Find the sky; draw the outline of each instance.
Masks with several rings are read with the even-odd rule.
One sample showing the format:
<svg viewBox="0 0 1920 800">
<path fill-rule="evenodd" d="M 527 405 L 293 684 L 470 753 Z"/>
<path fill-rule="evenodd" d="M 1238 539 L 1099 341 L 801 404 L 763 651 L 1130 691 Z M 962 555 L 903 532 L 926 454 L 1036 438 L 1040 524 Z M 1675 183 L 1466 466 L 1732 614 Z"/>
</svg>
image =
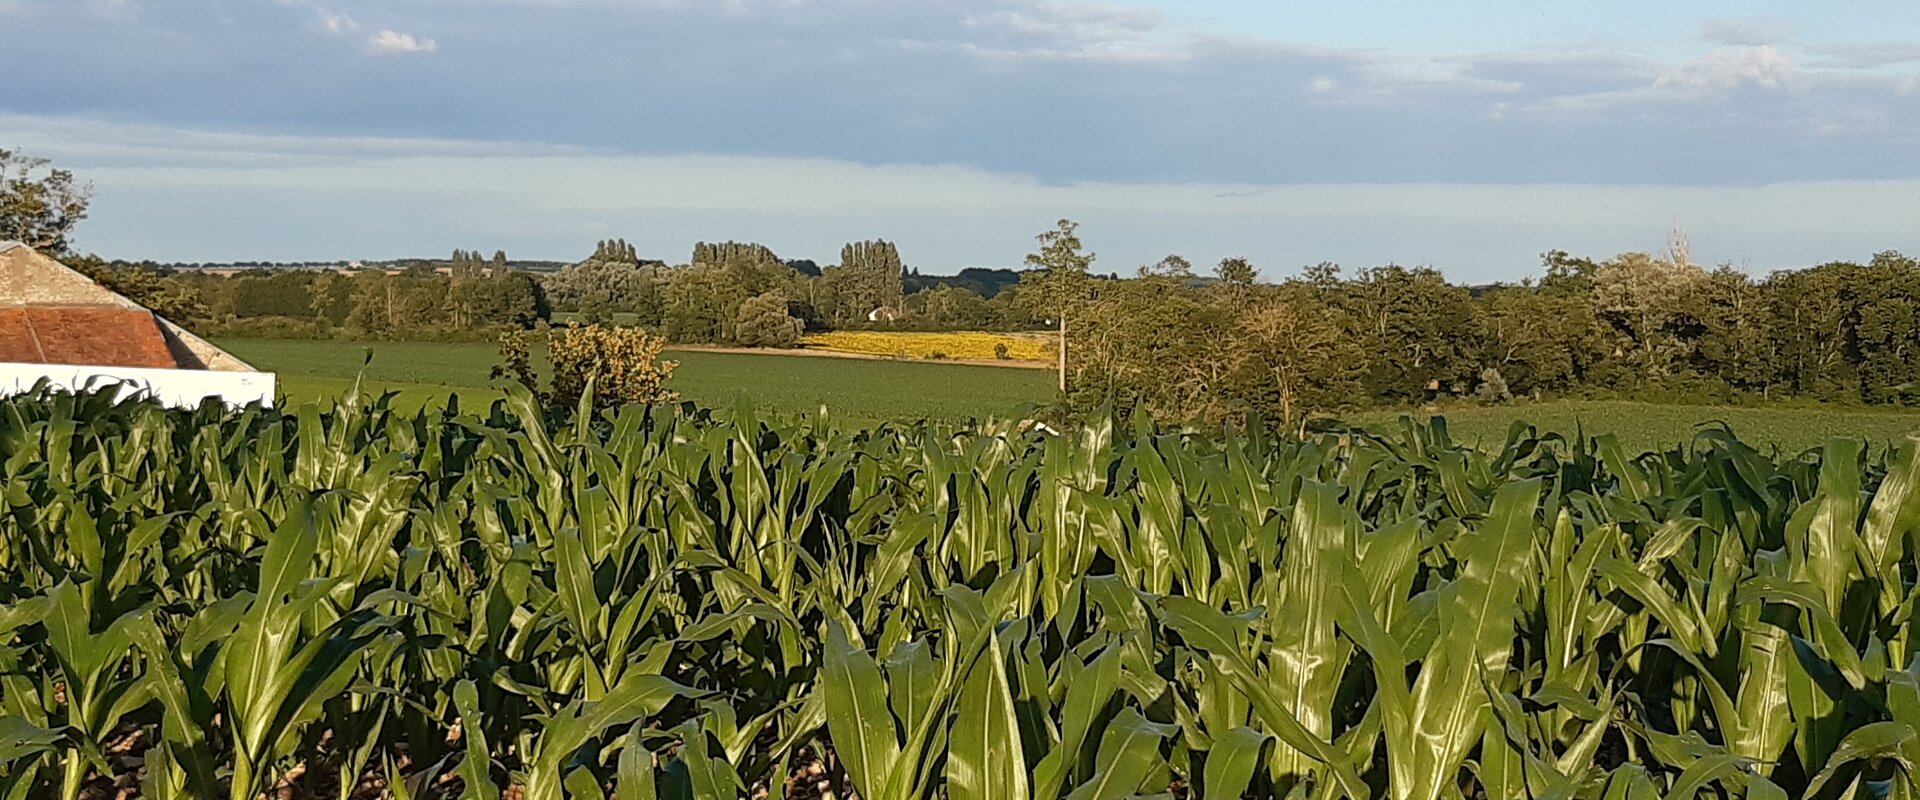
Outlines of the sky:
<svg viewBox="0 0 1920 800">
<path fill-rule="evenodd" d="M 1017 264 L 1056 218 L 1078 219 L 1099 271 L 1125 272 L 1175 252 L 1202 264 L 1240 254 L 1276 280 L 1314 263 L 1434 265 L 1467 282 L 1537 275 L 1540 252 L 1556 248 L 1593 256 L 1661 248 L 1674 227 L 1686 230 L 1697 260 L 1762 272 L 1920 245 L 1920 5 L 1906 0 L 1828 0 L 1812 3 L 1677 0 L 1414 2 L 1410 0 L 148 0 L 0 0 L 0 146 L 54 159 L 93 183 L 97 199 L 77 245 L 111 257 L 190 260 L 382 258 L 504 248 L 516 258 L 579 259 L 601 238 L 624 237 L 649 256 L 684 261 L 695 240 L 759 240 L 789 258 L 832 259 L 844 241 L 887 237 L 923 272 Z"/>
</svg>

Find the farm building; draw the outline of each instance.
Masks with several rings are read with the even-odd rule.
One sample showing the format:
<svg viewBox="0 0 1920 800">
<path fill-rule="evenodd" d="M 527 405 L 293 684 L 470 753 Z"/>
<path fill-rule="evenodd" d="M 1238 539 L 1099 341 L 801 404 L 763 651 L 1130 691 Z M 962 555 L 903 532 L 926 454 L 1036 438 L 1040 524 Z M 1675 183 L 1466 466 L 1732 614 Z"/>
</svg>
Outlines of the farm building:
<svg viewBox="0 0 1920 800">
<path fill-rule="evenodd" d="M 264 373 L 127 298 L 112 291 L 55 260 L 16 242 L 0 242 L 0 395 L 25 391 L 44 379 L 61 388 L 74 389 L 111 384 L 150 394 L 173 406 L 195 406 L 208 397 L 217 397 L 231 404 L 272 401 L 275 382 L 272 373 Z"/>
</svg>

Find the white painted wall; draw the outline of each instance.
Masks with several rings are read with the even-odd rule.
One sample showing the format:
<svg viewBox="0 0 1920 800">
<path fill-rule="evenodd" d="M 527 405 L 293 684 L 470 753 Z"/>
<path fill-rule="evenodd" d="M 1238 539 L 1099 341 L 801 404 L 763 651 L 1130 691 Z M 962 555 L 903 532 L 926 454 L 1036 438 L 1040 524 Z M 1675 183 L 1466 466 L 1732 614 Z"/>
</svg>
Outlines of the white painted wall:
<svg viewBox="0 0 1920 800">
<path fill-rule="evenodd" d="M 129 391 L 145 392 L 171 407 L 196 408 L 206 397 L 217 397 L 231 405 L 239 406 L 255 401 L 272 404 L 275 390 L 275 375 L 271 373 L 60 365 L 0 362 L 0 395 L 18 394 L 29 390 L 44 377 L 58 388 L 71 390 L 118 385 L 123 393 Z"/>
</svg>

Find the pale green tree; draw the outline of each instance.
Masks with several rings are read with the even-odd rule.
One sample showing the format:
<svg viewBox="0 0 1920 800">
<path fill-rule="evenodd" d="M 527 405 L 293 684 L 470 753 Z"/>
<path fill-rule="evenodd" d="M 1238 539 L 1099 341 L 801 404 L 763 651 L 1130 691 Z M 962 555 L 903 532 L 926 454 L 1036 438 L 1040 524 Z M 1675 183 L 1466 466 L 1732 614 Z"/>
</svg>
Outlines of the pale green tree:
<svg viewBox="0 0 1920 800">
<path fill-rule="evenodd" d="M 1690 263 L 1678 263 L 1643 253 L 1626 253 L 1604 263 L 1594 272 L 1592 297 L 1596 312 L 1619 332 L 1619 354 L 1644 377 L 1656 380 L 1673 375 L 1692 355 L 1696 343 L 1696 331 L 1704 314 L 1699 302 L 1706 294 L 1710 280 L 1706 270 Z"/>
<path fill-rule="evenodd" d="M 92 185 L 77 180 L 71 171 L 51 167 L 50 161 L 0 149 L 0 239 L 17 241 L 42 252 L 57 256 L 69 255 L 71 233 L 76 225 L 85 218 L 92 195 Z"/>
<path fill-rule="evenodd" d="M 1026 257 L 1025 262 L 1029 269 L 1021 277 L 1021 298 L 1040 316 L 1051 318 L 1057 324 L 1059 338 L 1059 389 L 1067 392 L 1067 362 L 1069 347 L 1068 317 L 1073 310 L 1086 302 L 1091 283 L 1089 271 L 1097 255 L 1086 251 L 1078 234 L 1078 222 L 1061 218 L 1054 228 L 1036 236 L 1040 248 Z"/>
</svg>

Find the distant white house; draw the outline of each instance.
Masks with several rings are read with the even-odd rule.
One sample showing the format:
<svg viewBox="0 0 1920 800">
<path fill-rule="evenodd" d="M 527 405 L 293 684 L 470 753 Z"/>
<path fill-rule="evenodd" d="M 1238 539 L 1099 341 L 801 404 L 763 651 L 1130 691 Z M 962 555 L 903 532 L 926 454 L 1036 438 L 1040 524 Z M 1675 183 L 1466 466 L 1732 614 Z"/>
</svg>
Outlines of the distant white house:
<svg viewBox="0 0 1920 800">
<path fill-rule="evenodd" d="M 124 392 L 142 392 L 173 406 L 192 407 L 212 396 L 232 405 L 274 401 L 275 375 L 262 372 L 129 299 L 102 286 L 57 261 L 16 242 L 0 241 L 0 395 L 23 393 L 45 379 L 59 389 L 81 389 L 112 385 Z"/>
</svg>

